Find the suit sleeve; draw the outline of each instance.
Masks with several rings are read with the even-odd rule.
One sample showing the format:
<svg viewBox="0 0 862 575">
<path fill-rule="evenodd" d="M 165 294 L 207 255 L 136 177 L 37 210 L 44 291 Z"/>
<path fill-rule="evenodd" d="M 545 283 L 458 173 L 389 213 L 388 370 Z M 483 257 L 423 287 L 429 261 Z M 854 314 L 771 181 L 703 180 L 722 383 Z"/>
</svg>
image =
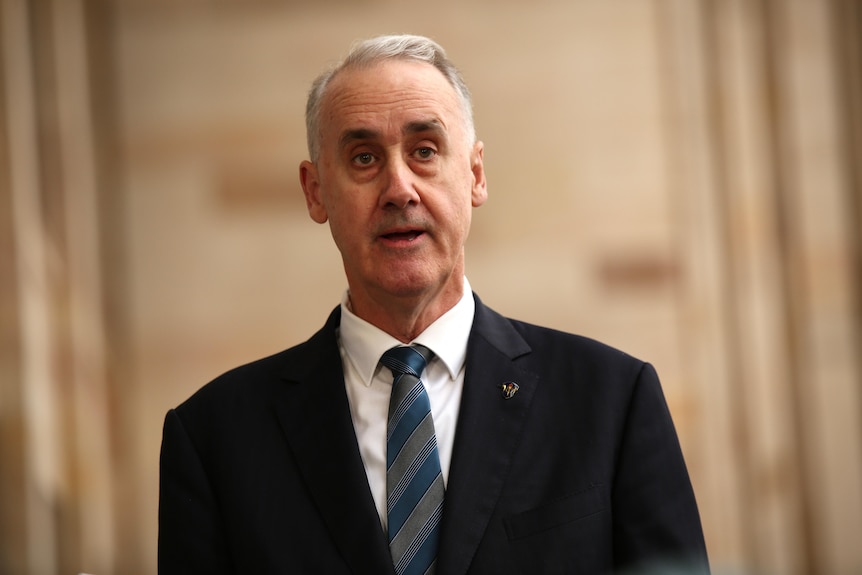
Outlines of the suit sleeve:
<svg viewBox="0 0 862 575">
<path fill-rule="evenodd" d="M 176 411 L 172 410 L 167 413 L 164 426 L 160 460 L 160 487 L 158 553 L 158 571 L 160 575 L 187 574 L 197 574 L 226 575 L 233 572 L 227 552 L 222 524 L 213 492 L 199 455 L 180 418 Z"/>
<path fill-rule="evenodd" d="M 655 371 L 650 364 L 644 364 L 634 386 L 625 422 L 613 490 L 614 538 L 614 557 L 617 568 L 668 568 L 674 566 L 684 568 L 686 573 L 709 573 L 708 562 L 697 505 L 675 429 Z"/>
</svg>

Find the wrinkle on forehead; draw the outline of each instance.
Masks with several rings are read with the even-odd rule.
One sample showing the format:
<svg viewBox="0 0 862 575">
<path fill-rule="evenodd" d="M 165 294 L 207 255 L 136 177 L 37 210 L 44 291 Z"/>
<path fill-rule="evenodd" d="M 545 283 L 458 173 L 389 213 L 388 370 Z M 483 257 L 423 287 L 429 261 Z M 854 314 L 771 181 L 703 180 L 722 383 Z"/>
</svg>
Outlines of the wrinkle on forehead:
<svg viewBox="0 0 862 575">
<path fill-rule="evenodd" d="M 411 121 L 402 126 L 401 135 L 433 133 L 445 137 L 447 132 L 443 122 L 435 118 L 424 120 Z M 368 128 L 345 129 L 338 140 L 339 148 L 347 147 L 351 142 L 380 139 L 382 135 L 380 131 Z"/>
<path fill-rule="evenodd" d="M 444 133 L 449 132 L 457 125 L 464 125 L 465 121 L 457 95 L 454 89 L 437 69 L 427 64 L 401 61 L 380 63 L 372 68 L 343 71 L 333 79 L 323 107 L 325 121 L 327 125 L 322 127 L 322 140 L 329 140 L 324 134 L 329 131 L 338 144 L 364 130 L 372 131 L 393 130 L 399 133 L 406 131 L 415 132 L 435 128 Z"/>
</svg>

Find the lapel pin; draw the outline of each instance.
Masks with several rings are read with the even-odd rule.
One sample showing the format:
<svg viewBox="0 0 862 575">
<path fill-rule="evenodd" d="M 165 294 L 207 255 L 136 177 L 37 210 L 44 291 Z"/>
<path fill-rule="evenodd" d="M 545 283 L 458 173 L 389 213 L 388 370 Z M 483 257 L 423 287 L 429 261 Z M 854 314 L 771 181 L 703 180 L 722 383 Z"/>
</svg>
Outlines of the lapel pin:
<svg viewBox="0 0 862 575">
<path fill-rule="evenodd" d="M 507 400 L 512 398 L 518 390 L 519 388 L 518 384 L 511 382 L 506 382 L 501 385 L 501 392 L 503 399 Z"/>
</svg>

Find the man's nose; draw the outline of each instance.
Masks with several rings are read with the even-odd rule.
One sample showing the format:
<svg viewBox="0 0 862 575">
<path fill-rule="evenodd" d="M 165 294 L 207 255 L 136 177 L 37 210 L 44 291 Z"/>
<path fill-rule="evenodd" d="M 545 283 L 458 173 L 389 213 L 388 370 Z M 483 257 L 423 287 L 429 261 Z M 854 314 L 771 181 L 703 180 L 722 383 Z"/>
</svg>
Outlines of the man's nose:
<svg viewBox="0 0 862 575">
<path fill-rule="evenodd" d="M 406 161 L 400 157 L 393 157 L 388 161 L 384 171 L 384 178 L 380 198 L 381 206 L 391 205 L 400 209 L 404 209 L 410 205 L 419 203 L 420 197 L 415 187 L 416 175 L 410 168 Z"/>
</svg>

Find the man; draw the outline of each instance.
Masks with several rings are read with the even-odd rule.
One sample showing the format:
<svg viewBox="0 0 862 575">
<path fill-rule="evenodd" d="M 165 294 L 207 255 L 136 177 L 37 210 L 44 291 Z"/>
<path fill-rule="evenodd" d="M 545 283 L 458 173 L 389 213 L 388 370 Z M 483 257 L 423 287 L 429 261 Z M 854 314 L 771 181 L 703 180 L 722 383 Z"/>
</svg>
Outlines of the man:
<svg viewBox="0 0 862 575">
<path fill-rule="evenodd" d="M 481 304 L 464 276 L 464 249 L 473 210 L 487 198 L 482 143 L 475 139 L 469 91 L 438 45 L 422 36 L 377 37 L 356 46 L 344 62 L 315 81 L 308 99 L 307 123 L 310 160 L 300 164 L 300 179 L 312 220 L 328 224 L 342 257 L 349 290 L 322 329 L 305 343 L 222 375 L 166 416 L 161 459 L 159 567 L 161 573 L 402 573 L 475 574 L 605 573 L 679 562 L 699 572 L 708 570 L 698 511 L 673 425 L 653 367 L 594 341 L 507 319 Z"/>
</svg>

